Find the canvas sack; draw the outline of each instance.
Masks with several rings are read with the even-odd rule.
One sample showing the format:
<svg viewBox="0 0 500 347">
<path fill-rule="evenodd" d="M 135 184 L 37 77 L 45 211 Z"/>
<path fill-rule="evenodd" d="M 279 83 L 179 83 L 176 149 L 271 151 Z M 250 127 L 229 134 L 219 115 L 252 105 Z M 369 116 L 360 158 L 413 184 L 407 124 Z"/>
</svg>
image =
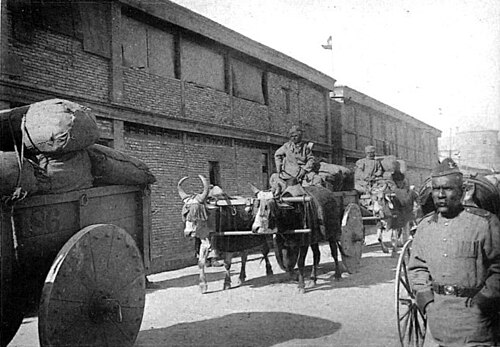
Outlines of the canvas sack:
<svg viewBox="0 0 500 347">
<path fill-rule="evenodd" d="M 155 183 L 156 179 L 147 165 L 138 159 L 115 149 L 96 144 L 90 146 L 86 149 L 91 161 L 92 167 L 92 173 L 95 185 L 145 185 Z"/>
</svg>

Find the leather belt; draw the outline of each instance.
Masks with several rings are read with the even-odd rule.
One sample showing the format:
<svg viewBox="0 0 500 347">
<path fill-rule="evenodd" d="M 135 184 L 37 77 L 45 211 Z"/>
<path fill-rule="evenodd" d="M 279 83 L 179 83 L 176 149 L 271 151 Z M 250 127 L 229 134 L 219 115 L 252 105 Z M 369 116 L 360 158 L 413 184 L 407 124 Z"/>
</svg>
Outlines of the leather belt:
<svg viewBox="0 0 500 347">
<path fill-rule="evenodd" d="M 469 287 L 465 287 L 454 285 L 444 285 L 436 283 L 433 283 L 432 287 L 434 292 L 434 293 L 444 295 L 451 295 L 459 297 L 472 297 L 479 292 L 481 288 Z"/>
</svg>

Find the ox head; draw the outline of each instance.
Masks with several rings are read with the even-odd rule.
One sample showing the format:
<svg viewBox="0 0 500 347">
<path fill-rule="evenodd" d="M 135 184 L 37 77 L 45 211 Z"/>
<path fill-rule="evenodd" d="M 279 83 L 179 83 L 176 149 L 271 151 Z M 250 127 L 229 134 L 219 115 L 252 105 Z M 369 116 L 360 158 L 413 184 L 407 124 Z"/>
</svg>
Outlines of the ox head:
<svg viewBox="0 0 500 347">
<path fill-rule="evenodd" d="M 252 190 L 256 197 L 254 201 L 254 220 L 252 226 L 252 232 L 256 233 L 260 233 L 267 232 L 271 229 L 275 228 L 274 217 L 274 212 L 276 207 L 276 203 L 274 197 L 273 191 L 261 191 L 256 187 L 250 184 Z"/>
<path fill-rule="evenodd" d="M 189 177 L 183 177 L 178 183 L 178 192 L 184 204 L 182 210 L 182 218 L 185 224 L 184 233 L 187 236 L 200 236 L 196 234 L 198 233 L 203 229 L 206 229 L 207 225 L 208 215 L 205 204 L 209 191 L 209 183 L 206 177 L 202 175 L 198 175 L 203 185 L 203 191 L 198 194 L 194 194 L 190 195 L 186 193 L 182 187 L 182 183 Z"/>
</svg>

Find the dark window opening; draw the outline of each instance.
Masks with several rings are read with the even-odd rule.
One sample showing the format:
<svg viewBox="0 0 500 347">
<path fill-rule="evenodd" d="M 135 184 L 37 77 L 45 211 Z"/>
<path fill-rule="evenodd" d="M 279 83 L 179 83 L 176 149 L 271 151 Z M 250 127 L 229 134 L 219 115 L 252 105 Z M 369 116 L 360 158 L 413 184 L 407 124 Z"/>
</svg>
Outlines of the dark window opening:
<svg viewBox="0 0 500 347">
<path fill-rule="evenodd" d="M 290 89 L 286 88 L 282 88 L 283 98 L 283 110 L 286 114 L 290 114 L 291 113 L 291 109 L 290 102 L 291 102 L 290 97 Z"/>
<path fill-rule="evenodd" d="M 263 189 L 268 189 L 269 187 L 269 157 L 268 153 L 262 153 L 261 158 L 261 182 Z"/>
<path fill-rule="evenodd" d="M 219 162 L 215 161 L 209 161 L 209 176 L 210 184 L 220 186 L 220 167 Z"/>
</svg>

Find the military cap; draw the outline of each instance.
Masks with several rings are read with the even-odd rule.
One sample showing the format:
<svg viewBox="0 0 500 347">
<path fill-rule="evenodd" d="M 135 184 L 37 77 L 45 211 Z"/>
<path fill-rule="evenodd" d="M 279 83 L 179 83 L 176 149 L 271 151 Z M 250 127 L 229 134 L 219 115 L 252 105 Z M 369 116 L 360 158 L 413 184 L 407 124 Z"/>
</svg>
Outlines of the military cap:
<svg viewBox="0 0 500 347">
<path fill-rule="evenodd" d="M 300 126 L 295 125 L 291 127 L 288 133 L 290 135 L 291 135 L 295 133 L 300 133 L 298 132 L 302 133 L 303 132 L 302 128 L 298 127 Z"/>
<path fill-rule="evenodd" d="M 450 158 L 446 158 L 438 165 L 431 171 L 431 177 L 436 177 L 445 176 L 449 175 L 456 174 L 462 175 L 456 163 Z"/>
<path fill-rule="evenodd" d="M 365 147 L 365 153 L 370 151 L 374 151 L 376 150 L 375 146 L 371 145 L 369 145 Z"/>
</svg>

